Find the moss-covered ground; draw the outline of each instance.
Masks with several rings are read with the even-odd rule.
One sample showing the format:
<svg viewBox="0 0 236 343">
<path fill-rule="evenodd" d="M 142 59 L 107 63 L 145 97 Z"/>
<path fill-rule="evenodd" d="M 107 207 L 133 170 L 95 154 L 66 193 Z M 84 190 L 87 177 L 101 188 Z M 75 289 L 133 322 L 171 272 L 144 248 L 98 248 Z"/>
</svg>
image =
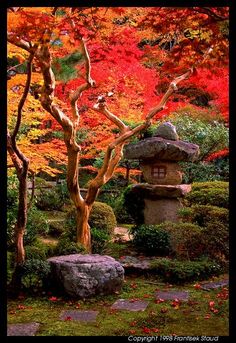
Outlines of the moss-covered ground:
<svg viewBox="0 0 236 343">
<path fill-rule="evenodd" d="M 106 296 L 99 296 L 88 299 L 73 299 L 63 296 L 50 293 L 43 293 L 32 295 L 22 294 L 16 299 L 8 299 L 8 323 L 17 323 L 38 322 L 41 324 L 37 336 L 128 336 L 132 335 L 145 336 L 165 335 L 192 336 L 228 336 L 228 288 L 224 288 L 207 291 L 202 290 L 199 286 L 193 283 L 182 286 L 178 286 L 161 283 L 152 277 L 142 277 L 126 276 L 125 281 L 121 290 L 118 294 Z M 87 310 L 95 310 L 99 312 L 95 323 L 86 323 L 69 320 L 60 320 L 59 315 L 64 310 L 76 310 L 74 309 Z M 132 301 L 139 299 L 149 301 L 148 307 L 142 312 L 119 311 L 111 309 L 112 304 L 119 299 L 128 299 Z M 166 301 L 162 302 L 154 297 L 157 290 L 189 290 L 189 299 L 187 302 Z M 225 277 L 225 275 L 220 278 L 213 280 L 217 280 Z"/>
</svg>

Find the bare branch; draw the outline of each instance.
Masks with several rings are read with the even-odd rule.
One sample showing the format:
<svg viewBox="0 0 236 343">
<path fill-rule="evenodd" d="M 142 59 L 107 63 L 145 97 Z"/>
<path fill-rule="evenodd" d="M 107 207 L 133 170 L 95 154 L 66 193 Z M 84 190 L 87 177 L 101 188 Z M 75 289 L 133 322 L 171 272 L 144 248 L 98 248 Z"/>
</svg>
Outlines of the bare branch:
<svg viewBox="0 0 236 343">
<path fill-rule="evenodd" d="M 17 175 L 21 176 L 19 175 L 21 174 L 23 167 L 22 162 L 14 150 L 12 143 L 12 140 L 9 131 L 7 131 L 7 150 L 10 156 L 17 173 Z"/>
<path fill-rule="evenodd" d="M 165 105 L 170 96 L 174 93 L 175 90 L 177 90 L 177 84 L 181 81 L 188 78 L 191 74 L 192 73 L 192 69 L 191 69 L 184 74 L 180 76 L 175 78 L 170 84 L 169 88 L 168 89 L 162 98 L 159 104 L 151 110 L 148 114 L 146 118 L 146 120 L 149 120 L 153 118 L 158 112 L 162 111 L 165 107 Z"/>
<path fill-rule="evenodd" d="M 89 56 L 84 38 L 81 42 L 82 46 L 82 49 L 85 60 L 86 76 L 86 83 L 85 83 L 78 87 L 79 88 L 75 91 L 70 93 L 70 104 L 71 104 L 74 121 L 74 127 L 78 126 L 79 122 L 79 112 L 77 106 L 77 101 L 80 96 L 81 96 L 83 91 L 91 87 L 95 87 L 96 84 L 94 80 L 92 79 L 90 74 L 91 70 L 91 65 Z M 72 24 L 74 27 L 74 24 L 72 20 Z"/>
<path fill-rule="evenodd" d="M 15 145 L 15 140 L 18 133 L 21 122 L 22 116 L 22 109 L 26 100 L 29 90 L 31 81 L 32 69 L 32 63 L 37 46 L 36 46 L 33 52 L 31 52 L 28 58 L 27 65 L 27 76 L 26 83 L 24 87 L 24 91 L 22 96 L 19 102 L 18 106 L 17 119 L 15 127 L 13 133 L 11 137 L 12 139 L 13 145 Z"/>
<path fill-rule="evenodd" d="M 224 21 L 229 19 L 228 15 L 227 17 L 225 17 L 220 15 L 214 12 L 211 8 L 207 7 L 196 7 L 198 8 L 194 8 L 194 10 L 200 13 L 203 13 L 209 15 L 209 16 L 217 21 Z"/>
<path fill-rule="evenodd" d="M 110 161 L 109 166 L 105 175 L 105 180 L 106 182 L 109 181 L 113 174 L 116 167 L 123 156 L 123 148 L 125 143 L 123 143 L 119 145 L 114 149 L 114 155 Z"/>
<path fill-rule="evenodd" d="M 125 132 L 125 131 L 129 130 L 129 127 L 124 124 L 120 119 L 109 111 L 105 103 L 105 98 L 99 96 L 97 104 L 94 105 L 93 109 L 103 114 L 121 130 L 121 132 Z"/>
<path fill-rule="evenodd" d="M 29 52 L 30 52 L 30 47 L 31 49 L 30 43 L 22 39 L 18 38 L 13 34 L 9 33 L 7 33 L 7 41 L 12 44 L 21 48 Z"/>
</svg>

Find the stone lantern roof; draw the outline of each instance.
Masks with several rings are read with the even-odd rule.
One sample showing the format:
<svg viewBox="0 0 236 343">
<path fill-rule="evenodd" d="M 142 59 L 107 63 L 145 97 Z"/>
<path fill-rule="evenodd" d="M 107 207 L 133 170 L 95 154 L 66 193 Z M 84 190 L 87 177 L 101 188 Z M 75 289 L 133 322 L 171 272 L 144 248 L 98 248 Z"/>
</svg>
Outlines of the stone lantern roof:
<svg viewBox="0 0 236 343">
<path fill-rule="evenodd" d="M 165 122 L 158 127 L 153 137 L 142 140 L 137 143 L 129 144 L 125 146 L 124 151 L 124 158 L 128 159 L 151 160 L 183 161 L 187 161 L 191 162 L 195 161 L 198 157 L 200 152 L 198 145 L 184 141 L 180 140 L 179 139 L 174 126 L 170 122 Z"/>
</svg>

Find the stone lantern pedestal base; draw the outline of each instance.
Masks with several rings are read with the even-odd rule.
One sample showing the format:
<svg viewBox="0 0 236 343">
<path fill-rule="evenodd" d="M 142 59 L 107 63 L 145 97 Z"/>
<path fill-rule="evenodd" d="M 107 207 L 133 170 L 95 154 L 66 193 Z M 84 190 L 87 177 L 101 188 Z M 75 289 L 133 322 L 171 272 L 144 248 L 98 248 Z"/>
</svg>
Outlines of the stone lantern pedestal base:
<svg viewBox="0 0 236 343">
<path fill-rule="evenodd" d="M 144 199 L 145 203 L 144 216 L 144 223 L 147 224 L 158 224 L 162 223 L 166 221 L 177 222 L 179 221 L 178 212 L 179 209 L 183 206 L 180 200 L 176 198 L 167 198 L 163 199 L 155 199 L 157 200 Z"/>
<path fill-rule="evenodd" d="M 137 184 L 132 187 L 132 191 L 143 198 L 145 203 L 144 214 L 144 224 L 159 224 L 165 221 L 179 222 L 179 218 L 178 213 L 179 209 L 183 207 L 181 200 L 185 195 L 191 191 L 191 185 L 187 184 L 175 185 L 153 185 L 146 183 L 141 184 Z"/>
</svg>

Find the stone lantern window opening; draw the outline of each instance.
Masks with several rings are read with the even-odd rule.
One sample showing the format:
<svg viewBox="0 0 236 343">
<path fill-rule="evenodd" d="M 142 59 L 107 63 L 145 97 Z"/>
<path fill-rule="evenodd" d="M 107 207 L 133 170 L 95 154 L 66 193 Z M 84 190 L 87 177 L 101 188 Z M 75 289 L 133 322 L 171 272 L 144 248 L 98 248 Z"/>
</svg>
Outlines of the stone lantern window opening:
<svg viewBox="0 0 236 343">
<path fill-rule="evenodd" d="M 152 169 L 151 173 L 153 178 L 162 179 L 164 179 L 166 176 L 166 171 L 167 173 L 166 166 L 162 165 L 154 165 L 153 167 L 152 165 Z"/>
</svg>

